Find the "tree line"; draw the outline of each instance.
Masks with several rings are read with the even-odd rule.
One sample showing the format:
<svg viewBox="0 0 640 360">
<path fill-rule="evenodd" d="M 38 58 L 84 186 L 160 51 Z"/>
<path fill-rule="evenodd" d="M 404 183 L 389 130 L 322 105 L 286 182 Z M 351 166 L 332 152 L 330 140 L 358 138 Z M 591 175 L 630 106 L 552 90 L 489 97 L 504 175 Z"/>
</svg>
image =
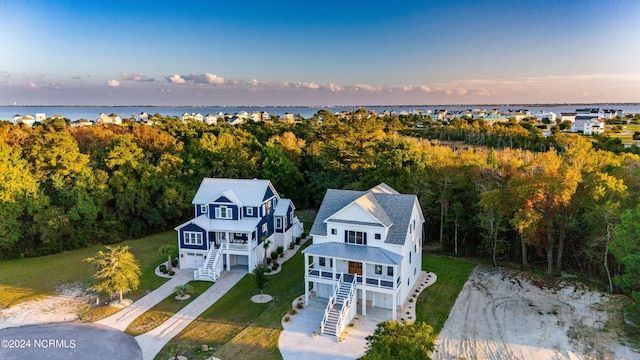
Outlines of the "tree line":
<svg viewBox="0 0 640 360">
<path fill-rule="evenodd" d="M 624 274 L 625 265 L 609 252 L 624 210 L 637 208 L 640 185 L 640 156 L 629 152 L 610 151 L 580 135 L 557 133 L 542 139 L 535 127 L 515 124 L 492 127 L 485 124 L 430 124 L 418 134 L 405 131 L 408 126 L 426 118 L 413 115 L 380 118 L 362 109 L 341 117 L 325 110 L 293 124 L 275 122 L 250 122 L 237 126 L 223 124 L 212 126 L 155 114 L 153 127 L 132 122 L 122 126 L 69 127 L 67 122 L 56 118 L 33 128 L 5 123 L 0 128 L 0 259 L 45 255 L 95 244 L 108 244 L 172 228 L 192 216 L 191 200 L 203 177 L 269 178 L 282 196 L 291 198 L 298 208 L 318 207 L 327 188 L 367 189 L 383 181 L 403 193 L 416 194 L 425 213 L 425 243 L 435 243 L 441 250 L 465 255 L 484 256 L 496 265 L 514 262 L 527 266 L 544 267 L 550 276 L 557 276 L 566 268 L 604 281 L 613 291 L 615 278 Z M 432 138 L 419 137 L 426 133 Z"/>
</svg>

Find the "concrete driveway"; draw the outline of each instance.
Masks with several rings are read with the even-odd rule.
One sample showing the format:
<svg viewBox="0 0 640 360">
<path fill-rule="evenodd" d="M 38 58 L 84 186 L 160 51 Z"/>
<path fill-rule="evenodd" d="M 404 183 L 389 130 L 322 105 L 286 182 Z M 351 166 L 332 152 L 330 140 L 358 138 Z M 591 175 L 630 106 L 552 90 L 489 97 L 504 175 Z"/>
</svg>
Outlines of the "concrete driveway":
<svg viewBox="0 0 640 360">
<path fill-rule="evenodd" d="M 103 325 L 79 323 L 57 323 L 55 324 L 35 325 L 7 328 L 0 331 L 0 359 L 7 360 L 39 359 L 58 360 L 70 360 L 81 359 L 104 360 L 123 359 L 142 360 L 142 350 L 134 338 L 118 330 Z"/>
<path fill-rule="evenodd" d="M 322 320 L 328 299 L 312 298 L 304 309 L 300 310 L 298 314 L 283 331 L 279 339 L 279 349 L 284 360 L 344 360 L 357 359 L 363 356 L 366 350 L 366 337 L 372 334 L 379 322 L 385 319 L 378 315 L 384 315 L 384 312 L 377 313 L 367 310 L 368 315 L 363 317 L 358 314 L 359 320 L 354 321 L 355 326 L 346 328 L 346 341 L 338 342 L 335 337 L 313 335 L 314 331 L 318 328 Z"/>
</svg>

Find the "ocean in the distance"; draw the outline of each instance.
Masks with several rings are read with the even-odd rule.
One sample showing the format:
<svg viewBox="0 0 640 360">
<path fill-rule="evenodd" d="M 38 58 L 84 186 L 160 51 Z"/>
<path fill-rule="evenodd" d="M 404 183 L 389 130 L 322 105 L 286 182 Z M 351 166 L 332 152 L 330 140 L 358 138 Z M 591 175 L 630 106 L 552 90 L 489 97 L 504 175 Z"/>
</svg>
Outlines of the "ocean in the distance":
<svg viewBox="0 0 640 360">
<path fill-rule="evenodd" d="M 258 111 L 280 116 L 286 113 L 299 114 L 305 118 L 311 117 L 321 109 L 325 109 L 332 112 L 348 111 L 357 110 L 360 106 L 312 107 L 198 107 L 143 106 L 0 106 L 0 120 L 11 120 L 16 114 L 25 115 L 34 115 L 38 113 L 44 113 L 47 118 L 57 114 L 75 121 L 82 118 L 91 120 L 95 120 L 100 113 L 115 113 L 124 118 L 135 117 L 142 112 L 153 114 L 158 113 L 164 116 L 180 116 L 184 113 L 200 113 L 204 115 L 211 113 L 215 114 L 219 112 L 234 114 L 243 111 L 251 112 Z M 622 110 L 626 113 L 640 113 L 640 104 L 586 104 L 520 105 L 516 104 L 510 105 L 454 105 L 374 106 L 361 106 L 368 110 L 374 110 L 379 113 L 386 110 L 400 112 L 404 111 L 408 112 L 420 110 L 424 113 L 438 109 L 456 110 L 477 109 L 498 109 L 503 112 L 512 109 L 527 109 L 533 114 L 543 110 L 559 114 L 563 112 L 572 112 L 579 108 L 597 108 Z"/>
</svg>

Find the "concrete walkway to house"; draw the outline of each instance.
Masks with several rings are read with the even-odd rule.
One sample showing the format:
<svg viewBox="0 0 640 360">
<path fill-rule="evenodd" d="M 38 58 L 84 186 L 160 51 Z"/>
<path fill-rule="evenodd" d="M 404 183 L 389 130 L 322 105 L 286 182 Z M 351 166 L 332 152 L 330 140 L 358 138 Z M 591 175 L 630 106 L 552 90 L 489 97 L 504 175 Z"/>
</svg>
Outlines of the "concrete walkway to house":
<svg viewBox="0 0 640 360">
<path fill-rule="evenodd" d="M 366 337 L 372 334 L 378 323 L 388 319 L 389 312 L 370 308 L 367 309 L 367 316 L 358 315 L 353 327 L 348 327 L 342 335 L 347 340 L 339 343 L 335 337 L 314 334 L 319 328 L 329 299 L 311 298 L 308 303 L 283 331 L 280 336 L 278 345 L 282 356 L 284 360 L 297 360 L 301 359 L 310 360 L 348 360 L 360 358 L 364 355 L 366 348 Z"/>
<path fill-rule="evenodd" d="M 188 269 L 184 270 L 175 268 L 176 274 L 168 281 L 159 287 L 122 310 L 110 316 L 95 322 L 98 324 L 108 326 L 117 330 L 124 331 L 132 321 L 164 299 L 175 291 L 175 287 L 182 285 L 193 279 L 193 270 Z"/>
<path fill-rule="evenodd" d="M 142 350 L 143 360 L 152 360 L 165 344 L 185 328 L 203 312 L 211 306 L 225 294 L 248 272 L 245 271 L 233 270 L 222 272 L 221 277 L 208 289 L 164 323 L 154 329 L 135 338 Z"/>
</svg>

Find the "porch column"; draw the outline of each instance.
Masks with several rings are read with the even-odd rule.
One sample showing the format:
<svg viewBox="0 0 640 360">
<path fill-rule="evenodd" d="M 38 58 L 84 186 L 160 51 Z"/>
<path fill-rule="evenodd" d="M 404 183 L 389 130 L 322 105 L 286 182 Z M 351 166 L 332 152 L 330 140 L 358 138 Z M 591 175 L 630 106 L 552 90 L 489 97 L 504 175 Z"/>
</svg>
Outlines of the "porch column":
<svg viewBox="0 0 640 360">
<path fill-rule="evenodd" d="M 336 279 L 336 275 L 337 259 L 333 258 L 332 257 L 331 263 L 332 261 L 332 280 L 334 280 Z"/>
<path fill-rule="evenodd" d="M 397 314 L 397 308 L 396 310 L 397 304 L 397 292 L 393 294 L 392 301 L 392 308 L 391 319 L 389 320 L 396 320 Z"/>
<path fill-rule="evenodd" d="M 308 305 L 309 299 L 309 283 L 307 279 L 307 275 L 309 270 L 309 256 L 306 252 L 304 255 L 305 260 L 304 263 L 304 267 L 305 275 L 304 273 L 305 281 L 305 305 Z"/>
<path fill-rule="evenodd" d="M 366 289 L 363 287 L 361 290 L 361 305 L 362 309 L 361 312 L 364 317 L 366 314 Z"/>
<path fill-rule="evenodd" d="M 228 240 L 225 240 L 226 244 L 225 246 L 226 248 L 226 270 L 229 271 L 230 271 L 230 259 L 229 248 L 229 244 Z"/>
</svg>

